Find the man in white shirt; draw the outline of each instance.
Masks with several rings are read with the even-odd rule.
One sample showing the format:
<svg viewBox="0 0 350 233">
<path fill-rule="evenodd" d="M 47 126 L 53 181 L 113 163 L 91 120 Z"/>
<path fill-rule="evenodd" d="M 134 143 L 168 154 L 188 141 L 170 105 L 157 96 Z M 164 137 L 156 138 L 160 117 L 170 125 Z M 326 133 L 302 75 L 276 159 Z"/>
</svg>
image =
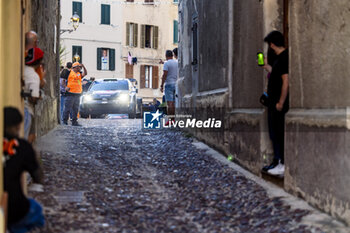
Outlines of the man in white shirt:
<svg viewBox="0 0 350 233">
<path fill-rule="evenodd" d="M 25 114 L 24 125 L 24 138 L 28 140 L 29 142 L 33 142 L 35 138 L 34 115 L 34 107 L 40 97 L 40 78 L 36 71 L 36 70 L 42 63 L 43 58 L 44 54 L 40 48 L 32 48 L 28 50 L 27 58 L 25 58 L 24 77 L 24 92 L 29 95 L 25 98 L 24 116 Z M 29 135 L 34 135 L 30 137 Z"/>
</svg>

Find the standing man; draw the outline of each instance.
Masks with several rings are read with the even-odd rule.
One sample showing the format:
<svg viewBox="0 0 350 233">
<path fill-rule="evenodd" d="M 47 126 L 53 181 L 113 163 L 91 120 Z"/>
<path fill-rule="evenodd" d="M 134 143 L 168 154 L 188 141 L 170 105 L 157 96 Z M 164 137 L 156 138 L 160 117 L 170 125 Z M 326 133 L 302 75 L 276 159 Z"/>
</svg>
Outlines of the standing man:
<svg viewBox="0 0 350 233">
<path fill-rule="evenodd" d="M 65 87 L 66 93 L 64 109 L 63 118 L 63 124 L 68 125 L 68 120 L 70 113 L 71 111 L 72 113 L 72 125 L 75 126 L 81 126 L 77 121 L 77 117 L 79 109 L 80 99 L 80 97 L 82 93 L 82 78 L 86 76 L 87 74 L 87 70 L 84 65 L 79 63 L 80 62 L 76 62 L 72 64 L 72 69 L 70 72 L 68 76 L 62 77 L 62 78 L 66 79 L 67 77 L 67 84 Z M 84 72 L 82 74 L 81 72 L 81 68 L 84 68 Z"/>
<path fill-rule="evenodd" d="M 71 71 L 72 65 L 71 61 L 66 63 L 66 68 L 61 71 L 60 76 L 60 88 L 61 100 L 60 98 L 61 103 L 60 107 L 61 123 L 63 123 L 63 117 L 64 105 L 66 93 L 66 90 L 65 90 L 67 78 L 66 79 L 63 77 L 68 77 Z"/>
<path fill-rule="evenodd" d="M 42 65 L 42 61 L 44 56 L 44 52 L 39 48 L 35 47 L 28 50 L 27 55 L 25 59 L 25 63 L 23 76 L 24 82 L 24 92 L 30 95 L 25 99 L 24 114 L 24 138 L 28 140 L 31 144 L 35 139 L 35 125 L 34 114 L 35 106 L 40 98 L 40 78 L 36 70 Z"/>
<path fill-rule="evenodd" d="M 268 43 L 269 49 L 273 50 L 277 56 L 272 66 L 267 64 L 263 68 L 271 73 L 268 82 L 268 88 L 267 92 L 269 101 L 268 110 L 268 120 L 269 132 L 274 151 L 274 158 L 272 164 L 263 168 L 264 171 L 274 175 L 284 175 L 284 138 L 285 116 L 289 109 L 289 81 L 288 70 L 289 64 L 288 49 L 285 48 L 284 36 L 278 31 L 273 31 L 265 37 L 264 41 Z"/>
<path fill-rule="evenodd" d="M 173 59 L 173 53 L 171 50 L 167 50 L 166 53 L 166 61 L 164 64 L 163 71 L 162 82 L 160 90 L 165 93 L 165 97 L 167 104 L 167 111 L 168 115 L 174 115 L 175 113 L 175 88 L 177 80 L 178 72 L 178 61 Z M 169 124 L 169 121 L 166 123 Z"/>
</svg>

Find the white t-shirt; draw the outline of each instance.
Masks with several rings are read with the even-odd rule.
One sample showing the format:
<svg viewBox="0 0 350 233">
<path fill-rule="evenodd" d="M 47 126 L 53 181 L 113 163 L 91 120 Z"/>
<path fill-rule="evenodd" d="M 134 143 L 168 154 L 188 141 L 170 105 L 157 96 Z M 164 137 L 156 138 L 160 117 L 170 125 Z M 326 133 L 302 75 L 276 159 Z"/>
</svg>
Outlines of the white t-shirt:
<svg viewBox="0 0 350 233">
<path fill-rule="evenodd" d="M 171 60 L 167 60 L 164 64 L 163 70 L 166 71 L 168 71 L 167 76 L 165 83 L 166 84 L 175 84 L 177 80 L 178 74 L 178 61 L 173 59 L 169 59 Z"/>
<path fill-rule="evenodd" d="M 40 96 L 40 79 L 39 75 L 35 72 L 34 68 L 29 66 L 25 66 L 24 69 L 24 90 L 26 93 L 30 93 L 31 90 L 31 96 L 34 97 L 39 98 Z M 25 103 L 25 107 L 27 107 L 29 111 L 33 116 L 34 112 L 34 106 L 31 104 L 26 100 Z"/>
</svg>

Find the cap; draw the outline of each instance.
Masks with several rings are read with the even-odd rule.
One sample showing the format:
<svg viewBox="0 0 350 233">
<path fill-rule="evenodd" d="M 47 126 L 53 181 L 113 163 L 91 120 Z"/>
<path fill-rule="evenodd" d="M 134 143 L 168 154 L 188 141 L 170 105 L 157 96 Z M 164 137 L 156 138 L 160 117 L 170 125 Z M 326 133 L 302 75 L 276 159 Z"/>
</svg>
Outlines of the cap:
<svg viewBox="0 0 350 233">
<path fill-rule="evenodd" d="M 34 48 L 32 48 L 28 50 L 28 53 L 25 59 L 25 63 L 26 65 L 30 65 L 39 60 L 43 58 L 44 54 L 44 53 L 40 48 L 36 47 Z"/>
<path fill-rule="evenodd" d="M 79 66 L 81 66 L 79 62 L 75 62 L 74 64 L 73 62 L 72 68 Z"/>
</svg>

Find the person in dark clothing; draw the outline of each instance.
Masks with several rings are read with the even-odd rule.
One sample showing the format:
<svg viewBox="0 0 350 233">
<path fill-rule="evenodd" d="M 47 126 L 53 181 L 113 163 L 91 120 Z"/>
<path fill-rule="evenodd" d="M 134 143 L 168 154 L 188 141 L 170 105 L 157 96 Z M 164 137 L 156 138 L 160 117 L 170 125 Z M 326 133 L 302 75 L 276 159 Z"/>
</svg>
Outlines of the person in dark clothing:
<svg viewBox="0 0 350 233">
<path fill-rule="evenodd" d="M 149 108 L 150 106 L 150 111 L 153 112 L 157 110 L 158 108 L 159 110 L 160 102 L 155 98 L 154 98 L 152 103 L 150 103 Z"/>
<path fill-rule="evenodd" d="M 72 67 L 72 63 L 67 61 L 66 68 L 61 71 L 60 76 L 60 86 L 61 102 L 60 109 L 61 123 L 63 123 L 63 116 L 64 106 L 66 94 L 65 86 L 67 81 L 65 77 L 69 77 L 68 76 L 70 72 Z M 72 119 L 72 114 L 71 117 Z"/>
<path fill-rule="evenodd" d="M 18 233 L 27 232 L 37 227 L 42 227 L 44 224 L 44 217 L 42 213 L 42 208 L 39 203 L 32 199 L 27 199 L 23 192 L 21 184 L 21 174 L 26 171 L 32 176 L 34 183 L 42 183 L 42 173 L 33 148 L 27 141 L 19 138 L 20 127 L 23 118 L 17 108 L 7 107 L 4 110 L 4 127 L 3 152 L 5 160 L 4 167 L 4 190 L 9 194 L 8 205 L 8 215 L 7 224 L 8 228 L 11 233 Z"/>
<path fill-rule="evenodd" d="M 289 109 L 289 96 L 288 92 L 289 86 L 289 79 L 288 74 L 289 64 L 288 49 L 286 49 L 283 35 L 278 31 L 273 31 L 267 35 L 264 40 L 269 45 L 269 49 L 273 50 L 276 56 L 273 60 L 273 65 L 266 64 L 263 68 L 269 72 L 270 72 L 267 91 L 269 101 L 268 110 L 268 118 L 269 134 L 273 145 L 274 153 L 274 157 L 273 162 L 268 166 L 266 166 L 262 169 L 273 175 L 284 175 L 284 138 L 285 116 Z"/>
</svg>

